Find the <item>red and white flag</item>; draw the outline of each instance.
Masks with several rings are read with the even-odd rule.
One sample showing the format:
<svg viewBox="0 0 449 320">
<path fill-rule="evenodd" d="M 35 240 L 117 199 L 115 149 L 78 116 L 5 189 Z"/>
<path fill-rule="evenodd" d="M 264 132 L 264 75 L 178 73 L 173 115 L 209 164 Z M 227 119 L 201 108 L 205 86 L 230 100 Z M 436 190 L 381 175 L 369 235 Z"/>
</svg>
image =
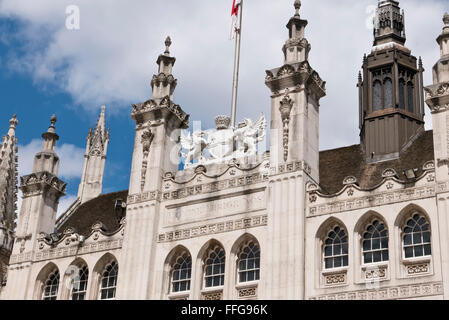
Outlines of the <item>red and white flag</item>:
<svg viewBox="0 0 449 320">
<path fill-rule="evenodd" d="M 231 14 L 232 20 L 231 30 L 230 39 L 234 39 L 236 33 L 240 28 L 238 16 L 241 2 L 241 0 L 233 0 L 232 10 Z"/>
</svg>

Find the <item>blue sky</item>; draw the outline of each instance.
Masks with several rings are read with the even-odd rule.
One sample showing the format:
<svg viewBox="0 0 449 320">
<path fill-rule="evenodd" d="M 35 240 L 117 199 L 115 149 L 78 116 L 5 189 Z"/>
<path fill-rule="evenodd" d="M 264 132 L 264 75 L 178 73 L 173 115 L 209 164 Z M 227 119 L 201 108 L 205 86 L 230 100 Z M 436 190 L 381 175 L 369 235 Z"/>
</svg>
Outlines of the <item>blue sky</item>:
<svg viewBox="0 0 449 320">
<path fill-rule="evenodd" d="M 40 149 L 40 135 L 48 128 L 50 116 L 54 113 L 58 116 L 57 131 L 61 138 L 58 151 L 61 158 L 61 177 L 68 182 L 68 195 L 61 205 L 64 209 L 76 196 L 82 168 L 82 158 L 88 129 L 95 124 L 102 105 L 107 105 L 107 125 L 112 129 L 105 174 L 104 193 L 128 188 L 134 138 L 134 123 L 130 118 L 131 104 L 143 101 L 151 97 L 150 78 L 158 70 L 155 61 L 164 50 L 163 42 L 168 34 L 173 40 L 171 51 L 177 59 L 173 74 L 179 79 L 174 100 L 195 120 L 202 121 L 203 128 L 212 128 L 214 115 L 229 113 L 230 108 L 234 43 L 229 38 L 231 0 L 132 0 L 0 0 L 0 134 L 6 134 L 9 119 L 16 112 L 20 121 L 17 131 L 20 147 L 20 174 L 30 173 L 33 155 Z M 312 66 L 327 83 L 327 97 L 321 100 L 320 119 L 320 149 L 328 149 L 358 143 L 357 74 L 361 66 L 363 54 L 370 51 L 373 38 L 369 24 L 376 0 L 304 0 L 300 13 L 309 23 L 305 34 L 312 46 L 309 59 Z M 257 118 L 262 111 L 269 119 L 270 95 L 264 84 L 265 70 L 281 66 L 283 59 L 281 48 L 287 37 L 285 25 L 294 12 L 292 0 L 247 0 L 245 4 L 238 120 L 244 117 Z M 442 16 L 449 8 L 448 0 L 402 0 L 401 6 L 406 12 L 407 45 L 414 55 L 423 57 L 425 68 L 425 84 L 431 84 L 431 68 L 440 55 L 435 39 L 442 31 Z M 66 30 L 66 6 L 73 4 L 80 8 L 81 30 Z M 426 129 L 432 128 L 428 112 L 426 119 Z"/>
</svg>

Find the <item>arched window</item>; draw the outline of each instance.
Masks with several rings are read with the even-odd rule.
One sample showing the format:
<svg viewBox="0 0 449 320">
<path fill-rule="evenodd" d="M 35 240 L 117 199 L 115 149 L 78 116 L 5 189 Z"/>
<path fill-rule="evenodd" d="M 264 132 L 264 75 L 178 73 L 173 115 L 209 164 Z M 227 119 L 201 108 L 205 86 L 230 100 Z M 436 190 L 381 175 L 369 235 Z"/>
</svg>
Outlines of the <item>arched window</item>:
<svg viewBox="0 0 449 320">
<path fill-rule="evenodd" d="M 84 264 L 81 268 L 76 268 L 75 278 L 72 280 L 71 295 L 71 299 L 74 300 L 86 300 L 87 292 L 88 277 L 89 275 L 88 267 Z"/>
<path fill-rule="evenodd" d="M 171 279 L 172 287 L 172 293 L 188 291 L 190 290 L 192 267 L 192 260 L 190 255 L 186 251 L 177 258 L 172 270 L 172 281 Z"/>
<path fill-rule="evenodd" d="M 324 255 L 325 269 L 329 269 L 341 267 L 348 266 L 348 238 L 346 234 L 345 230 L 338 226 L 331 230 L 328 234 L 327 238 L 325 240 L 324 251 Z"/>
<path fill-rule="evenodd" d="M 384 82 L 384 108 L 392 108 L 393 106 L 393 89 L 392 82 L 391 78 L 386 78 Z"/>
<path fill-rule="evenodd" d="M 59 283 L 60 277 L 59 272 L 60 271 L 56 270 L 51 273 L 50 274 L 44 284 L 42 296 L 42 300 L 56 300 L 58 295 Z"/>
<path fill-rule="evenodd" d="M 405 109 L 405 81 L 402 79 L 400 79 L 399 82 L 399 105 L 400 109 L 406 110 Z"/>
<path fill-rule="evenodd" d="M 225 266 L 225 253 L 222 247 L 217 246 L 210 251 L 208 256 L 206 259 L 205 264 L 204 283 L 206 288 L 224 286 Z"/>
<path fill-rule="evenodd" d="M 403 242 L 404 252 L 405 258 L 409 258 L 427 256 L 431 256 L 431 236 L 430 225 L 426 218 L 422 215 L 416 212 L 412 217 L 408 219 L 404 228 L 403 229 Z"/>
<path fill-rule="evenodd" d="M 389 260 L 388 239 L 388 231 L 383 223 L 378 220 L 374 220 L 366 229 L 363 235 L 363 241 L 362 245 L 363 251 L 363 260 L 365 264 L 372 263 L 387 261 Z"/>
<path fill-rule="evenodd" d="M 114 299 L 116 294 L 116 290 L 118 273 L 118 265 L 114 260 L 105 267 L 101 277 L 101 282 L 100 286 L 99 299 L 102 300 L 107 300 Z"/>
<path fill-rule="evenodd" d="M 383 109 L 382 108 L 382 84 L 380 81 L 376 80 L 374 83 L 373 94 L 373 109 L 374 111 Z"/>
<path fill-rule="evenodd" d="M 410 81 L 407 85 L 407 93 L 408 107 L 408 111 L 410 112 L 414 112 L 414 88 L 412 83 Z"/>
<path fill-rule="evenodd" d="M 240 252 L 238 262 L 238 271 L 239 283 L 243 283 L 247 282 L 256 281 L 260 279 L 260 249 L 258 244 L 253 241 L 251 241 L 244 245 Z"/>
</svg>

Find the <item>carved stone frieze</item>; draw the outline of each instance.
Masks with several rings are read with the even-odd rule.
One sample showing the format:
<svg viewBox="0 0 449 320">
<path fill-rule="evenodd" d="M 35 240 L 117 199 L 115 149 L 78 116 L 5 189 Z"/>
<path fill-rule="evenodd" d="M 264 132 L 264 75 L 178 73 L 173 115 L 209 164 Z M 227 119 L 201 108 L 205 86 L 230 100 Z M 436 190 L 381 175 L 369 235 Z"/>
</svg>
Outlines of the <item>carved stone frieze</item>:
<svg viewBox="0 0 449 320">
<path fill-rule="evenodd" d="M 241 288 L 237 289 L 238 296 L 238 299 L 242 299 L 251 298 L 257 297 L 257 286 L 255 286 L 251 287 Z"/>
<path fill-rule="evenodd" d="M 349 211 L 376 206 L 421 199 L 435 196 L 437 190 L 432 186 L 423 186 L 405 190 L 399 190 L 392 192 L 386 192 L 368 196 L 360 197 L 352 199 L 339 201 L 309 207 L 309 216 L 316 216 L 334 213 Z M 444 187 L 447 188 L 446 184 Z"/>
<path fill-rule="evenodd" d="M 412 285 L 391 287 L 387 287 L 377 290 L 366 290 L 346 292 L 337 293 L 335 294 L 323 295 L 307 298 L 310 300 L 379 300 L 398 299 L 415 298 L 419 297 L 439 295 L 443 294 L 443 286 L 442 282 L 437 282 L 435 283 L 414 284 Z"/>
<path fill-rule="evenodd" d="M 223 292 L 221 291 L 217 291 L 215 292 L 207 292 L 202 293 L 201 298 L 201 300 L 211 301 L 218 300 L 222 300 L 223 298 Z"/>
<path fill-rule="evenodd" d="M 229 220 L 224 222 L 214 223 L 197 227 L 193 227 L 159 234 L 158 237 L 158 242 L 169 242 L 193 238 L 199 237 L 207 235 L 216 234 L 238 230 L 262 226 L 266 226 L 268 222 L 268 217 L 269 216 L 265 215 L 248 218 L 244 218 L 236 220 Z"/>
</svg>

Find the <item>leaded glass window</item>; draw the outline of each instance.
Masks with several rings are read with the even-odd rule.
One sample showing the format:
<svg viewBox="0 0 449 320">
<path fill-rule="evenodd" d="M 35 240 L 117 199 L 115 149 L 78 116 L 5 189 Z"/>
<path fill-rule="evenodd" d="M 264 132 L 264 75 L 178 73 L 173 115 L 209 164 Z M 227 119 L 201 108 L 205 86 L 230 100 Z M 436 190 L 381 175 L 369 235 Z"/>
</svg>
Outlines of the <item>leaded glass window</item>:
<svg viewBox="0 0 449 320">
<path fill-rule="evenodd" d="M 100 300 L 110 300 L 115 298 L 116 292 L 117 281 L 118 273 L 118 264 L 114 261 L 105 267 L 101 277 L 100 292 Z"/>
<path fill-rule="evenodd" d="M 182 292 L 190 290 L 191 281 L 192 265 L 192 260 L 190 255 L 185 252 L 180 255 L 176 260 L 176 262 L 173 267 L 172 274 L 172 292 Z"/>
<path fill-rule="evenodd" d="M 426 256 L 431 256 L 431 236 L 430 225 L 426 218 L 422 215 L 417 213 L 407 220 L 405 227 L 403 229 L 403 245 L 405 258 L 410 258 Z"/>
<path fill-rule="evenodd" d="M 388 239 L 388 231 L 383 223 L 378 220 L 374 220 L 366 229 L 363 235 L 362 247 L 363 249 L 363 260 L 365 264 L 387 261 L 389 260 Z"/>
<path fill-rule="evenodd" d="M 386 78 L 384 82 L 384 108 L 392 108 L 393 106 L 393 88 L 392 81 L 390 78 Z"/>
<path fill-rule="evenodd" d="M 414 88 L 412 83 L 410 81 L 407 85 L 407 93 L 408 111 L 413 113 L 414 111 Z"/>
<path fill-rule="evenodd" d="M 78 274 L 75 278 L 72 283 L 71 298 L 73 300 L 86 300 L 87 292 L 88 277 L 89 273 L 88 268 L 87 266 L 83 266 L 79 269 Z"/>
<path fill-rule="evenodd" d="M 56 300 L 58 295 L 59 283 L 60 277 L 59 272 L 60 271 L 56 270 L 49 275 L 44 284 L 42 296 L 42 300 Z"/>
<path fill-rule="evenodd" d="M 244 246 L 241 251 L 239 257 L 238 263 L 238 267 L 239 283 L 243 283 L 252 281 L 256 281 L 260 279 L 260 249 L 258 244 L 251 241 Z"/>
<path fill-rule="evenodd" d="M 345 230 L 338 226 L 331 230 L 328 234 L 327 238 L 325 239 L 324 250 L 324 255 L 325 269 L 339 268 L 340 267 L 348 266 L 348 238 L 346 234 Z"/>
<path fill-rule="evenodd" d="M 399 105 L 400 109 L 406 110 L 405 109 L 405 81 L 402 79 L 400 79 L 399 82 Z"/>
<path fill-rule="evenodd" d="M 220 247 L 218 246 L 211 250 L 205 262 L 205 270 L 204 279 L 206 288 L 224 286 L 225 266 L 225 251 Z"/>
<path fill-rule="evenodd" d="M 383 109 L 382 108 L 382 85 L 380 81 L 376 81 L 374 82 L 373 95 L 373 109 L 374 111 Z"/>
</svg>

